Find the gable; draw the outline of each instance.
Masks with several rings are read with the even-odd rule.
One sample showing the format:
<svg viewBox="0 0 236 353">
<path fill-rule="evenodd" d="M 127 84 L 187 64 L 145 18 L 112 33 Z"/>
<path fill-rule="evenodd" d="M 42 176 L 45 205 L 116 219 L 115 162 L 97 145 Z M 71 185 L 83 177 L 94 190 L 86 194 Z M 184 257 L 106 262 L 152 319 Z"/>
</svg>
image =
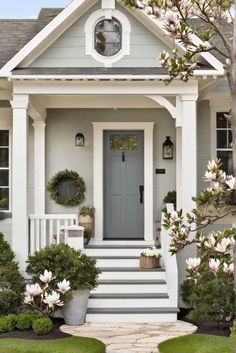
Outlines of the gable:
<svg viewBox="0 0 236 353">
<path fill-rule="evenodd" d="M 103 67 L 104 65 L 96 60 L 90 55 L 86 55 L 85 24 L 90 15 L 101 8 L 100 4 L 98 3 L 91 8 L 69 28 L 42 54 L 29 66 L 32 67 Z M 118 61 L 113 64 L 114 67 L 158 67 L 159 65 L 158 59 L 160 51 L 165 50 L 169 50 L 168 46 L 150 31 L 124 8 L 117 3 L 116 9 L 125 15 L 129 21 L 131 26 L 130 41 L 130 55 L 126 55 Z"/>
</svg>

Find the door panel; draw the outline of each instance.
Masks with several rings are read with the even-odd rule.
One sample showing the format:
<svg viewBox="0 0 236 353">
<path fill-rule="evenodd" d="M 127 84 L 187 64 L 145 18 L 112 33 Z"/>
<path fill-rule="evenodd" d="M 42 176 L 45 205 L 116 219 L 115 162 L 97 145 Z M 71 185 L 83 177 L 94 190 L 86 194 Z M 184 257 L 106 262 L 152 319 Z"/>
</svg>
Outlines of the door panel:
<svg viewBox="0 0 236 353">
<path fill-rule="evenodd" d="M 104 239 L 144 239 L 144 204 L 140 202 L 140 185 L 144 185 L 144 135 L 142 131 L 125 131 L 105 131 L 104 134 Z"/>
</svg>

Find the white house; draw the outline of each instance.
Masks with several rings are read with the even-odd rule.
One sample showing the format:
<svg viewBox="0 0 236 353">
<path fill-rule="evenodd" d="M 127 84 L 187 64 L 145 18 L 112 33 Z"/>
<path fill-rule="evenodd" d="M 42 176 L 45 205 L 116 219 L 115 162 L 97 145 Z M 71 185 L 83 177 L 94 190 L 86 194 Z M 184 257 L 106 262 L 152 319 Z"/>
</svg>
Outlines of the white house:
<svg viewBox="0 0 236 353">
<path fill-rule="evenodd" d="M 37 20 L 0 20 L 0 207 L 9 217 L 0 223 L 0 230 L 12 245 L 22 270 L 24 270 L 28 254 L 54 241 L 53 235 L 57 234 L 61 226 L 77 223 L 78 207 L 70 208 L 58 205 L 50 199 L 47 189 L 48 182 L 56 172 L 66 169 L 76 171 L 84 179 L 86 186 L 86 204 L 94 205 L 96 211 L 94 240 L 85 251 L 90 255 L 96 257 L 103 270 L 98 289 L 91 295 L 87 320 L 168 321 L 176 320 L 178 303 L 177 278 L 183 279 L 185 271 L 185 256 L 197 253 L 194 249 L 189 250 L 179 256 L 177 269 L 176 259 L 168 253 L 168 234 L 161 232 L 162 270 L 142 271 L 138 269 L 138 256 L 142 248 L 156 244 L 164 196 L 171 190 L 177 190 L 177 207 L 189 212 L 193 205 L 191 197 L 203 187 L 203 176 L 207 161 L 217 155 L 223 158 L 225 167 L 230 167 L 231 149 L 231 130 L 223 114 L 229 110 L 229 99 L 224 79 L 224 72 L 222 62 L 210 53 L 203 53 L 199 58 L 200 64 L 187 84 L 177 79 L 167 86 L 163 81 L 167 74 L 157 61 L 161 49 L 170 50 L 172 43 L 159 21 L 147 15 L 142 10 L 131 10 L 112 0 L 74 0 L 64 9 L 42 9 Z M 162 149 L 168 135 L 175 149 L 173 159 L 164 159 Z M 84 136 L 84 147 L 75 146 L 75 138 L 78 133 Z"/>
</svg>

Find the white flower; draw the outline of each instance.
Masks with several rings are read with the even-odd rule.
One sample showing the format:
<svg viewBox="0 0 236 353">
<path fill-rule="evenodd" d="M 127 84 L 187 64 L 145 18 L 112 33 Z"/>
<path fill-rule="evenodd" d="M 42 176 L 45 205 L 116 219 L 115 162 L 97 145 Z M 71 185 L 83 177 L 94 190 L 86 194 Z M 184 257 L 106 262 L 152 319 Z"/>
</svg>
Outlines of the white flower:
<svg viewBox="0 0 236 353">
<path fill-rule="evenodd" d="M 39 278 L 42 282 L 46 284 L 47 284 L 48 282 L 49 284 L 52 279 L 52 273 L 51 271 L 47 271 L 45 268 L 44 273 L 43 275 L 42 273 L 39 277 Z"/>
<path fill-rule="evenodd" d="M 48 308 L 52 308 L 56 305 L 57 306 L 63 306 L 64 304 L 60 299 L 60 294 L 54 291 L 53 290 L 51 294 L 45 293 L 45 299 L 42 301 L 50 307 Z"/>
<path fill-rule="evenodd" d="M 171 214 L 170 218 L 172 222 L 175 222 L 173 223 L 180 221 L 180 219 L 177 212 L 175 211 L 174 210 Z"/>
<path fill-rule="evenodd" d="M 217 244 L 215 249 L 219 252 L 224 253 L 225 253 L 229 244 L 231 244 L 231 240 L 228 238 L 223 238 L 221 242 Z"/>
<path fill-rule="evenodd" d="M 202 46 L 205 50 L 209 50 L 211 48 L 211 44 L 207 41 L 206 41 L 201 44 Z"/>
<path fill-rule="evenodd" d="M 24 299 L 24 303 L 27 304 L 31 304 L 33 301 L 33 297 L 29 295 L 26 295 Z"/>
<path fill-rule="evenodd" d="M 231 189 L 235 189 L 236 185 L 236 178 L 232 176 L 228 176 L 226 181 L 225 182 L 230 188 Z"/>
<path fill-rule="evenodd" d="M 217 169 L 217 164 L 215 160 L 211 160 L 213 161 L 208 161 L 207 169 L 210 171 L 213 171 L 216 167 Z"/>
<path fill-rule="evenodd" d="M 232 262 L 229 266 L 227 263 L 225 263 L 223 264 L 224 268 L 223 267 L 224 272 L 228 273 L 232 273 L 230 274 L 234 273 L 234 265 Z"/>
<path fill-rule="evenodd" d="M 193 270 L 194 271 L 200 266 L 201 260 L 200 258 L 190 258 L 186 260 L 186 262 L 188 266 L 188 268 Z"/>
<path fill-rule="evenodd" d="M 231 62 L 229 58 L 227 58 L 226 61 L 226 65 L 229 66 L 231 65 Z"/>
<path fill-rule="evenodd" d="M 215 239 L 213 234 L 210 234 L 210 235 L 207 241 L 204 242 L 205 247 L 209 248 L 209 249 L 214 247 L 215 245 L 216 240 Z"/>
<path fill-rule="evenodd" d="M 67 282 L 65 278 L 62 282 L 57 283 L 58 289 L 58 291 L 62 293 L 63 294 L 67 292 L 69 289 L 70 291 L 70 283 L 68 280 Z"/>
<path fill-rule="evenodd" d="M 30 285 L 26 285 L 26 289 L 25 296 L 28 297 L 33 297 L 38 295 L 42 293 L 42 290 L 38 283 Z"/>
<path fill-rule="evenodd" d="M 148 248 L 143 250 L 141 253 L 142 256 L 153 257 L 159 258 L 161 256 L 159 250 L 154 247 L 150 248 Z"/>
<path fill-rule="evenodd" d="M 205 177 L 207 180 L 214 181 L 217 179 L 216 174 L 216 173 L 211 172 L 213 171 L 206 171 L 205 173 Z"/>
<path fill-rule="evenodd" d="M 220 263 L 219 259 L 210 259 L 209 264 L 210 270 L 214 273 L 216 274 L 217 273 L 219 269 Z"/>
</svg>

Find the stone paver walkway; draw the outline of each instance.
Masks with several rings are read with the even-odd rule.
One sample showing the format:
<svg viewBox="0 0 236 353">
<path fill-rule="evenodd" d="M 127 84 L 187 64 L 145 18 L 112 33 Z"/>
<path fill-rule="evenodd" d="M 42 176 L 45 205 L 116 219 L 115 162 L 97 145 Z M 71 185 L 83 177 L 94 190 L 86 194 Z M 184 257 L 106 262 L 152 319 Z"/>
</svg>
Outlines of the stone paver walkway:
<svg viewBox="0 0 236 353">
<path fill-rule="evenodd" d="M 60 329 L 64 332 L 77 336 L 91 337 L 99 339 L 107 345 L 107 353 L 158 353 L 157 344 L 168 339 L 193 333 L 197 328 L 193 325 L 189 323 L 181 321 L 177 321 L 176 323 L 144 324 L 132 323 L 87 323 L 82 326 L 69 326 L 63 325 Z"/>
</svg>

